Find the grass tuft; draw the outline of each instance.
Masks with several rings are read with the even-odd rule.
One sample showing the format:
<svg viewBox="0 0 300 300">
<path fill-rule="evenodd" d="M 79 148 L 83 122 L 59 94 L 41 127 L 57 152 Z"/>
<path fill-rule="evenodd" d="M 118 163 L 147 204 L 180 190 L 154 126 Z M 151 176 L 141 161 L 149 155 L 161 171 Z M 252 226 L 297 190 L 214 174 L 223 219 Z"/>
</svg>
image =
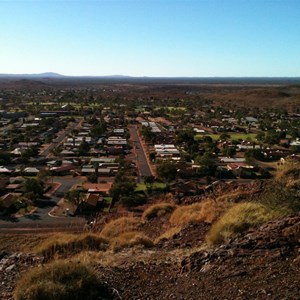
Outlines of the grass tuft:
<svg viewBox="0 0 300 300">
<path fill-rule="evenodd" d="M 166 214 L 175 210 L 176 206 L 176 205 L 169 203 L 158 203 L 160 204 L 156 204 L 149 207 L 145 210 L 142 216 L 142 218 L 148 220 L 153 219 L 157 217 L 160 217 Z"/>
<path fill-rule="evenodd" d="M 152 240 L 143 233 L 141 232 L 135 231 L 131 231 L 133 232 L 125 232 L 116 237 L 111 240 L 111 246 L 114 251 L 118 251 L 124 248 L 130 248 L 136 246 L 140 246 L 145 248 L 149 248 L 153 246 L 153 244 Z"/>
<path fill-rule="evenodd" d="M 179 226 L 185 225 L 190 223 L 199 222 L 204 221 L 202 222 L 211 223 L 217 219 L 226 210 L 234 204 L 226 201 L 217 201 L 207 200 L 200 203 L 195 203 L 195 204 L 178 207 L 173 213 L 170 218 L 170 223 L 174 225 Z"/>
<path fill-rule="evenodd" d="M 243 203 L 236 204 L 232 207 L 215 223 L 213 225 L 208 233 L 207 237 L 207 241 L 209 245 L 214 245 L 219 244 L 239 234 L 243 233 L 260 225 L 271 220 L 276 217 L 276 213 L 268 207 L 258 203 L 243 202 Z"/>
<path fill-rule="evenodd" d="M 141 222 L 138 218 L 128 217 L 122 217 L 111 221 L 107 224 L 105 226 L 101 232 L 100 235 L 105 238 L 110 239 L 118 236 L 123 233 L 137 230 Z"/>
<path fill-rule="evenodd" d="M 78 236 L 74 235 L 62 234 L 57 234 L 52 236 L 47 240 L 43 241 L 36 249 L 36 252 L 44 256 L 46 261 L 59 257 L 66 257 L 74 255 L 82 251 L 98 251 L 100 250 L 105 251 L 108 247 L 108 241 L 102 237 L 100 237 L 94 234 L 86 233 L 88 234 L 81 234 Z"/>
<path fill-rule="evenodd" d="M 102 299 L 111 296 L 105 284 L 100 281 L 94 271 L 88 267 L 79 263 L 59 261 L 42 267 L 35 268 L 25 273 L 21 279 L 17 284 L 14 294 L 14 299 L 19 300 L 70 300 L 93 299 Z"/>
</svg>

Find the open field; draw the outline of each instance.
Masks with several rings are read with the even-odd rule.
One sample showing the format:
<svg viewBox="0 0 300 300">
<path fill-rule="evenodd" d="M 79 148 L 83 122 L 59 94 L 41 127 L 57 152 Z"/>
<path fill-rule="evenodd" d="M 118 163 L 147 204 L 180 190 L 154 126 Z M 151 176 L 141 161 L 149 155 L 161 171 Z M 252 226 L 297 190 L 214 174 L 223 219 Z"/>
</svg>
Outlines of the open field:
<svg viewBox="0 0 300 300">
<path fill-rule="evenodd" d="M 166 188 L 166 184 L 164 183 L 159 182 L 155 182 L 152 187 L 153 190 L 161 190 L 165 188 Z M 139 191 L 145 191 L 147 188 L 146 184 L 142 183 L 138 183 L 136 189 L 137 193 Z"/>
<path fill-rule="evenodd" d="M 249 134 L 243 133 L 232 133 L 234 134 L 229 134 L 231 140 L 246 140 L 255 141 L 256 139 L 256 134 L 254 133 L 247 133 Z M 219 139 L 221 134 L 211 134 L 207 135 L 197 135 L 196 134 L 195 139 L 200 139 L 204 137 L 205 136 L 210 136 L 213 140 L 217 140 Z"/>
</svg>

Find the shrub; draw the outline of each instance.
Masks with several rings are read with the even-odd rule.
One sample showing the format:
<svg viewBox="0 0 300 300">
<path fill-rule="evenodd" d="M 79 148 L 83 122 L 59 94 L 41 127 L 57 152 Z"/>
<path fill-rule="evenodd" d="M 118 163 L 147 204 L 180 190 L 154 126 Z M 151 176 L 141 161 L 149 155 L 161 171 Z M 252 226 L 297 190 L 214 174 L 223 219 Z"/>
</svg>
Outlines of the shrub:
<svg viewBox="0 0 300 300">
<path fill-rule="evenodd" d="M 145 210 L 142 216 L 143 219 L 147 219 L 148 220 L 153 219 L 153 218 L 162 216 L 168 213 L 173 211 L 176 207 L 174 204 L 168 203 L 158 203 L 160 204 L 156 204 L 149 207 Z"/>
<path fill-rule="evenodd" d="M 224 201 L 220 201 L 216 202 L 211 200 L 207 200 L 200 203 L 195 203 L 195 204 L 178 207 L 173 213 L 170 218 L 170 223 L 176 225 L 183 225 L 195 222 L 205 221 L 203 222 L 211 223 L 219 217 L 226 210 L 234 204 Z"/>
<path fill-rule="evenodd" d="M 72 262 L 66 262 L 60 261 L 41 267 L 35 268 L 25 273 L 21 279 L 17 284 L 14 294 L 16 300 L 64 300 L 99 299 L 112 298 L 106 285 L 100 281 L 93 270 L 84 265 Z"/>
<path fill-rule="evenodd" d="M 125 232 L 116 237 L 111 240 L 111 246 L 114 251 L 118 251 L 124 248 L 127 248 L 135 246 L 139 246 L 147 248 L 153 247 L 153 243 L 151 239 L 147 237 L 144 233 L 136 231 L 131 231 L 133 232 Z"/>
<path fill-rule="evenodd" d="M 272 219 L 277 215 L 269 208 L 261 204 L 255 203 L 246 202 L 242 203 L 236 204 L 231 208 L 213 225 L 208 233 L 207 239 L 208 244 L 218 244 L 234 236 L 245 232 L 252 228 L 255 228 L 259 225 Z"/>
<path fill-rule="evenodd" d="M 36 251 L 44 256 L 46 260 L 50 260 L 57 256 L 60 257 L 66 257 L 77 253 L 82 251 L 95 250 L 93 251 L 105 250 L 108 248 L 108 244 L 107 240 L 94 234 L 82 234 L 78 236 L 74 235 L 61 234 L 59 235 L 54 235 L 37 247 Z"/>
<path fill-rule="evenodd" d="M 101 232 L 101 236 L 108 239 L 116 237 L 125 232 L 135 231 L 139 226 L 142 223 L 139 219 L 131 217 L 122 217 L 107 223 Z"/>
</svg>

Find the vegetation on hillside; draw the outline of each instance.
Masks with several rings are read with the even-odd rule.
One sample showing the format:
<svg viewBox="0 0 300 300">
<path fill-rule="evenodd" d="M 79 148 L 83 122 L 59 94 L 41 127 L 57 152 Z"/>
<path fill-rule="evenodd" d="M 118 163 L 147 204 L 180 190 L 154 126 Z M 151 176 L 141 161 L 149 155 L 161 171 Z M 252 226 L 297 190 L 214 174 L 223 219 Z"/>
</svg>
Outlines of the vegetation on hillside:
<svg viewBox="0 0 300 300">
<path fill-rule="evenodd" d="M 95 272 L 89 267 L 79 263 L 74 262 L 58 261 L 42 267 L 38 267 L 26 272 L 18 283 L 14 294 L 16 300 L 62 300 L 103 299 L 107 299 L 111 297 L 110 293 L 106 285 L 99 280 Z"/>
</svg>

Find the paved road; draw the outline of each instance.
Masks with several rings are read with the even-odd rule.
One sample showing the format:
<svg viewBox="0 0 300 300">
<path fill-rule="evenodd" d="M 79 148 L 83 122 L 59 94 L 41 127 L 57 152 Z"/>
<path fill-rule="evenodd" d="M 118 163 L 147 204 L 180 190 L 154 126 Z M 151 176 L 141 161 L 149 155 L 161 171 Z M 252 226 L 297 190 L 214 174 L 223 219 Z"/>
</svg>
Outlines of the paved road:
<svg viewBox="0 0 300 300">
<path fill-rule="evenodd" d="M 74 185 L 82 182 L 82 179 L 77 177 L 75 178 L 71 177 L 54 177 L 52 182 L 57 182 L 61 184 L 51 199 L 47 200 L 41 200 L 39 206 L 35 212 L 30 215 L 17 218 L 9 217 L 11 218 L 4 217 L 0 217 L 0 232 L 7 232 L 12 231 L 16 232 L 49 231 L 73 231 L 73 230 L 77 231 L 82 229 L 85 222 L 84 218 L 78 217 L 62 217 L 60 218 L 48 216 L 49 211 L 55 206 L 60 199 L 60 197 L 55 196 L 55 194 L 64 193 L 68 191 Z"/>
<path fill-rule="evenodd" d="M 133 152 L 135 153 L 137 162 L 137 166 L 141 177 L 147 176 L 151 176 L 152 174 L 150 167 L 146 158 L 146 155 L 142 146 L 141 143 L 140 139 L 137 132 L 137 127 L 133 125 L 130 125 L 129 128 L 130 136 L 133 143 Z"/>
<path fill-rule="evenodd" d="M 75 128 L 77 128 L 82 121 L 81 119 L 77 119 L 70 127 L 64 130 L 63 130 L 62 134 L 61 134 L 50 144 L 48 148 L 41 152 L 40 155 L 46 157 L 50 154 L 51 150 L 53 149 L 63 142 L 67 135 L 71 133 Z"/>
</svg>

